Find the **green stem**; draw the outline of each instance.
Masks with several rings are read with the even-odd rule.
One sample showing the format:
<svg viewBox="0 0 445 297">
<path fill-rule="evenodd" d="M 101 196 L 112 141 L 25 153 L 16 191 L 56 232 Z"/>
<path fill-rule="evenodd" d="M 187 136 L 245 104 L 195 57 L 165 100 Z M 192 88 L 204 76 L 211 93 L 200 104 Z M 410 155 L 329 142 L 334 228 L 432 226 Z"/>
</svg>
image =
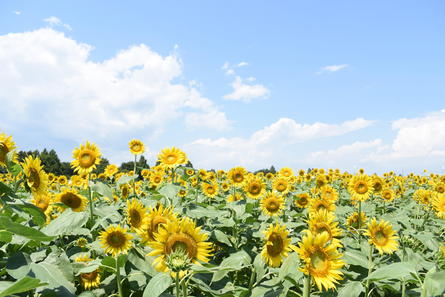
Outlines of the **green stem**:
<svg viewBox="0 0 445 297">
<path fill-rule="evenodd" d="M 176 290 L 175 294 L 176 292 L 176 297 L 179 297 L 180 295 L 180 289 L 179 276 L 179 272 L 175 272 L 175 280 Z"/>
<path fill-rule="evenodd" d="M 133 169 L 134 175 L 137 175 L 136 170 L 137 155 L 135 155 L 134 158 L 134 171 Z M 137 197 L 135 182 L 136 184 L 136 180 L 134 179 L 132 180 L 133 184 L 133 192 L 136 197 Z"/>
<path fill-rule="evenodd" d="M 360 233 L 361 225 L 361 201 L 359 201 L 358 206 L 358 229 L 357 227 L 358 231 L 358 235 L 359 245 L 361 242 L 361 231 Z"/>
<path fill-rule="evenodd" d="M 371 273 L 373 268 L 372 256 L 373 252 L 373 247 L 371 244 L 368 257 L 368 278 Z M 365 289 L 366 289 L 365 293 L 365 297 L 368 297 L 370 290 L 370 282 L 369 278 L 366 282 L 366 284 Z"/>
<path fill-rule="evenodd" d="M 406 297 L 406 291 L 405 293 L 406 290 L 405 285 L 405 281 L 406 280 L 402 279 L 402 297 Z"/>
<path fill-rule="evenodd" d="M 303 293 L 303 297 L 308 297 L 310 296 L 311 282 L 311 277 L 309 274 L 305 276 L 304 283 Z"/>
<path fill-rule="evenodd" d="M 89 182 L 89 174 L 87 178 L 88 180 L 88 195 L 90 212 L 90 216 L 89 220 L 91 223 L 91 224 L 95 223 L 93 221 L 94 212 L 93 208 L 94 209 L 93 205 L 92 196 L 91 188 Z M 94 237 L 93 238 L 94 240 Z"/>
<path fill-rule="evenodd" d="M 254 266 L 253 265 L 252 270 L 249 283 L 249 291 L 251 291 L 253 286 L 256 274 L 256 270 Z"/>
<path fill-rule="evenodd" d="M 120 267 L 118 262 L 118 258 L 116 258 L 116 279 L 118 290 L 119 297 L 123 297 L 122 288 L 121 280 L 120 275 Z"/>
<path fill-rule="evenodd" d="M 182 281 L 182 291 L 183 297 L 187 297 L 188 296 L 187 291 L 187 287 L 185 279 L 185 276 Z"/>
</svg>

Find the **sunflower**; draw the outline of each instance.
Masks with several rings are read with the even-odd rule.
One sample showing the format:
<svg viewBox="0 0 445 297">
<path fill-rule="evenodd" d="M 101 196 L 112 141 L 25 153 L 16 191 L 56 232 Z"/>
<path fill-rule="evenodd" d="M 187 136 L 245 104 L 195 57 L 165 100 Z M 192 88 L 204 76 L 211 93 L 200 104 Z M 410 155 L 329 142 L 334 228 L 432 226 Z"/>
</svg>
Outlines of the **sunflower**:
<svg viewBox="0 0 445 297">
<path fill-rule="evenodd" d="M 45 194 L 47 189 L 48 183 L 48 176 L 43 169 L 41 161 L 38 157 L 34 158 L 33 156 L 27 156 L 22 164 L 24 173 L 26 177 L 26 184 L 31 190 L 33 194 Z"/>
<path fill-rule="evenodd" d="M 305 208 L 309 205 L 311 198 L 311 196 L 307 193 L 301 193 L 296 195 L 296 199 L 294 201 L 295 205 L 300 208 Z"/>
<path fill-rule="evenodd" d="M 395 198 L 395 192 L 390 188 L 384 188 L 381 192 L 380 194 L 381 198 L 385 200 L 386 202 L 390 202 L 394 200 Z"/>
<path fill-rule="evenodd" d="M 283 197 L 272 192 L 268 192 L 265 197 L 261 199 L 260 205 L 262 210 L 264 214 L 271 216 L 275 216 L 280 215 L 284 208 L 285 201 L 284 201 Z"/>
<path fill-rule="evenodd" d="M 64 175 L 62 175 L 57 178 L 59 179 L 57 179 L 59 184 L 62 185 L 67 185 L 68 181 L 67 177 Z"/>
<path fill-rule="evenodd" d="M 41 211 L 45 213 L 45 214 L 50 213 L 52 209 L 51 205 L 53 201 L 53 197 L 52 194 L 48 193 L 44 193 L 46 194 L 34 195 L 33 194 L 33 198 L 31 201 L 34 205 L 41 209 Z"/>
<path fill-rule="evenodd" d="M 438 183 L 434 186 L 434 190 L 439 193 L 442 194 L 444 194 L 445 192 L 445 183 L 441 182 L 442 183 Z"/>
<path fill-rule="evenodd" d="M 326 185 L 320 188 L 320 192 L 321 198 L 333 202 L 337 201 L 339 196 L 338 191 L 332 187 L 328 185 Z"/>
<path fill-rule="evenodd" d="M 326 185 L 328 182 L 326 175 L 322 174 L 320 174 L 316 176 L 315 180 L 315 184 L 317 188 L 320 188 Z"/>
<path fill-rule="evenodd" d="M 257 199 L 261 197 L 264 193 L 266 188 L 266 186 L 263 181 L 259 178 L 254 176 L 247 178 L 246 182 L 244 186 L 244 190 L 248 197 L 249 197 L 253 199 Z"/>
<path fill-rule="evenodd" d="M 178 192 L 178 196 L 182 198 L 184 198 L 187 194 L 187 189 L 185 188 L 181 188 Z"/>
<path fill-rule="evenodd" d="M 180 220 L 171 220 L 169 221 L 159 229 L 157 233 L 154 233 L 155 241 L 148 242 L 148 244 L 153 250 L 147 255 L 152 256 L 157 256 L 153 263 L 153 264 L 157 270 L 167 272 L 169 269 L 166 264 L 166 257 L 173 252 L 181 250 L 185 251 L 190 261 L 195 264 L 199 264 L 199 261 L 206 263 L 208 262 L 211 255 L 211 249 L 212 243 L 207 241 L 208 235 L 202 232 L 200 227 L 196 227 L 195 222 L 188 218 L 183 218 Z"/>
<path fill-rule="evenodd" d="M 271 224 L 268 229 L 264 232 L 265 238 L 265 243 L 262 250 L 261 255 L 266 264 L 272 267 L 279 267 L 281 264 L 284 258 L 286 258 L 291 250 L 290 238 L 288 237 L 289 233 L 286 229 L 286 227 L 278 224 L 273 225 Z"/>
<path fill-rule="evenodd" d="M 445 194 L 438 194 L 440 195 L 436 195 L 433 199 L 432 204 L 436 212 L 437 216 L 443 219 L 445 219 Z"/>
<path fill-rule="evenodd" d="M 293 170 L 291 168 L 287 167 L 283 167 L 283 169 L 282 167 L 278 173 L 279 174 L 285 177 L 287 177 L 287 178 L 292 176 L 293 174 Z"/>
<path fill-rule="evenodd" d="M 110 165 L 107 165 L 104 171 L 105 176 L 109 178 L 113 177 L 118 171 L 118 167 L 117 166 L 113 164 L 108 164 Z"/>
<path fill-rule="evenodd" d="M 314 198 L 310 200 L 309 211 L 312 212 L 316 212 L 322 209 L 324 209 L 330 212 L 331 212 L 335 211 L 336 207 L 334 203 L 333 202 L 329 200 L 325 200 L 320 198 Z"/>
<path fill-rule="evenodd" d="M 314 236 L 311 232 L 306 232 L 302 239 L 298 244 L 298 247 L 294 248 L 304 262 L 304 266 L 300 270 L 307 275 L 310 275 L 317 286 L 319 290 L 326 289 L 334 289 L 339 280 L 342 280 L 342 273 L 340 270 L 346 263 L 341 259 L 342 255 L 337 249 L 337 245 L 333 243 L 329 243 L 329 236 L 327 232 L 323 232 Z"/>
<path fill-rule="evenodd" d="M 134 139 L 130 141 L 128 145 L 129 145 L 130 152 L 135 155 L 142 154 L 143 154 L 145 150 L 145 146 L 143 142 L 139 140 L 135 139 Z"/>
<path fill-rule="evenodd" d="M 375 193 L 379 193 L 384 187 L 384 180 L 380 177 L 376 175 L 375 174 L 372 178 L 372 184 L 374 192 Z"/>
<path fill-rule="evenodd" d="M 413 198 L 420 203 L 425 205 L 429 205 L 433 199 L 435 195 L 434 191 L 431 190 L 419 189 L 415 191 L 413 195 Z"/>
<path fill-rule="evenodd" d="M 80 282 L 84 289 L 88 290 L 99 287 L 101 281 L 101 277 L 99 272 L 99 268 L 88 273 L 81 273 L 80 276 Z M 75 262 L 82 263 L 86 264 L 84 265 L 86 266 L 88 262 L 92 261 L 93 260 L 86 255 L 82 255 L 84 256 L 78 256 L 75 260 Z"/>
<path fill-rule="evenodd" d="M 247 173 L 246 169 L 243 167 L 237 167 L 230 169 L 227 175 L 227 176 L 229 180 L 234 186 L 238 187 L 242 187 L 245 181 Z"/>
<path fill-rule="evenodd" d="M 273 181 L 272 188 L 273 186 L 273 189 L 283 195 L 289 192 L 290 188 L 290 185 L 287 178 L 282 176 L 277 176 Z"/>
<path fill-rule="evenodd" d="M 210 198 L 214 198 L 218 193 L 218 187 L 216 184 L 212 183 L 203 182 L 201 185 L 202 192 L 208 197 Z"/>
<path fill-rule="evenodd" d="M 369 243 L 374 245 L 378 250 L 380 254 L 387 253 L 391 254 L 396 251 L 398 247 L 397 236 L 393 235 L 396 233 L 392 228 L 388 221 L 382 220 L 378 221 L 374 218 L 368 223 L 367 229 L 363 234 L 370 237 Z"/>
<path fill-rule="evenodd" d="M 364 201 L 368 199 L 373 192 L 374 190 L 371 178 L 366 175 L 363 174 L 359 175 L 353 176 L 348 185 L 348 191 L 350 192 L 352 200 Z"/>
<path fill-rule="evenodd" d="M 359 227 L 359 216 L 358 212 L 353 212 L 346 220 L 346 225 L 353 231 L 357 230 Z M 360 227 L 364 226 L 366 224 L 367 218 L 364 212 L 360 212 Z"/>
<path fill-rule="evenodd" d="M 225 182 L 224 182 L 222 183 L 221 184 L 221 189 L 225 192 L 229 191 L 230 190 L 230 186 L 229 183 Z"/>
<path fill-rule="evenodd" d="M 164 166 L 168 168 L 173 168 L 179 165 L 185 165 L 188 161 L 187 157 L 185 153 L 179 149 L 175 147 L 171 147 L 173 148 L 164 148 L 158 155 L 158 161 Z"/>
<path fill-rule="evenodd" d="M 71 208 L 73 212 L 80 212 L 85 210 L 87 203 L 87 198 L 81 195 L 75 190 L 66 188 L 61 193 L 57 194 L 55 201 L 55 202 L 60 203 L 61 203 L 67 207 Z M 63 212 L 65 208 L 62 207 L 58 208 Z"/>
<path fill-rule="evenodd" d="M 333 213 L 329 212 L 325 209 L 321 209 L 316 212 L 311 212 L 309 215 L 308 228 L 314 235 L 319 234 L 325 232 L 327 233 L 329 238 L 328 240 L 340 244 L 339 240 L 333 240 L 342 235 L 341 229 L 338 226 L 338 222 L 335 221 L 335 217 Z"/>
<path fill-rule="evenodd" d="M 71 167 L 79 174 L 88 174 L 95 169 L 96 169 L 96 165 L 100 164 L 101 158 L 101 153 L 98 147 L 93 143 L 87 141 L 85 145 L 81 144 L 80 147 L 76 148 L 73 152 L 73 159 L 74 159 L 71 163 Z"/>
<path fill-rule="evenodd" d="M 16 147 L 15 143 L 12 139 L 12 136 L 8 136 L 4 133 L 0 133 L 0 167 L 6 167 L 7 155 L 10 152 L 16 149 Z M 16 161 L 16 155 L 14 155 L 12 160 Z"/>
<path fill-rule="evenodd" d="M 188 177 L 189 176 L 193 176 L 195 174 L 195 170 L 193 168 L 189 168 L 185 171 Z"/>
<path fill-rule="evenodd" d="M 150 183 L 150 187 L 155 188 L 156 188 L 164 181 L 164 177 L 163 173 L 153 173 L 155 174 L 151 174 L 149 178 Z"/>
<path fill-rule="evenodd" d="M 132 245 L 131 239 L 134 237 L 132 235 L 127 233 L 127 229 L 118 225 L 116 226 L 110 226 L 105 230 L 100 233 L 99 240 L 102 247 L 105 251 L 105 253 L 112 254 L 113 257 L 116 257 L 121 254 L 126 254 Z"/>
<path fill-rule="evenodd" d="M 127 201 L 127 211 L 126 209 L 127 216 L 127 220 L 130 226 L 139 233 L 142 229 L 143 225 L 147 218 L 146 215 L 146 209 L 143 204 L 139 201 L 135 199 L 132 199 Z"/>
<path fill-rule="evenodd" d="M 239 193 L 234 193 L 227 196 L 227 202 L 233 202 L 238 201 L 243 199 L 243 196 Z"/>
<path fill-rule="evenodd" d="M 122 199 L 127 199 L 130 195 L 132 191 L 132 187 L 131 189 L 130 185 L 126 184 L 122 184 L 119 186 L 121 191 L 121 195 Z"/>
<path fill-rule="evenodd" d="M 144 243 L 155 240 L 153 235 L 158 232 L 159 228 L 162 224 L 165 224 L 170 221 L 176 221 L 177 217 L 175 213 L 173 213 L 172 208 L 164 208 L 162 204 L 160 204 L 153 208 L 148 211 L 147 218 L 144 222 L 143 228 L 142 226 L 143 232 L 139 234 L 141 235 Z"/>
</svg>

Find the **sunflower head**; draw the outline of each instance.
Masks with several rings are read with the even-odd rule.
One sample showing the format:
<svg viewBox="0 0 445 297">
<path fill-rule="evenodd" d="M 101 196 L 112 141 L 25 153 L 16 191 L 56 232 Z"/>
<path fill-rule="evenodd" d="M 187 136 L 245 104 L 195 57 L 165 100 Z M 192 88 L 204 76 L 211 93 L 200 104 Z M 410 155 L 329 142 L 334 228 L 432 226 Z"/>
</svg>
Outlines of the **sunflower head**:
<svg viewBox="0 0 445 297">
<path fill-rule="evenodd" d="M 360 221 L 360 227 L 361 227 L 365 226 L 367 219 L 367 218 L 364 212 L 360 212 L 360 218 L 358 212 L 355 212 L 348 216 L 348 217 L 346 220 L 346 224 L 349 228 L 351 230 L 355 233 L 358 228 L 359 230 L 359 219 Z"/>
<path fill-rule="evenodd" d="M 432 205 L 436 213 L 439 218 L 445 219 L 445 194 L 438 194 L 433 198 Z"/>
<path fill-rule="evenodd" d="M 323 209 L 328 211 L 331 212 L 335 211 L 336 207 L 333 201 L 323 199 L 319 198 L 313 198 L 310 200 L 309 211 L 312 212 L 316 212 Z"/>
<path fill-rule="evenodd" d="M 98 164 L 100 163 L 101 159 L 101 153 L 98 147 L 93 143 L 87 141 L 85 144 L 81 144 L 78 148 L 74 149 L 73 154 L 73 161 L 71 162 L 71 166 L 74 170 L 80 174 L 88 174 L 95 169 Z"/>
<path fill-rule="evenodd" d="M 386 202 L 390 202 L 394 200 L 396 195 L 394 191 L 390 188 L 384 188 L 380 193 L 380 197 L 386 201 Z"/>
<path fill-rule="evenodd" d="M 167 168 L 173 168 L 179 165 L 185 165 L 188 161 L 188 159 L 185 153 L 179 149 L 175 147 L 171 147 L 173 148 L 165 148 L 160 152 L 158 156 L 158 160 L 161 164 Z"/>
<path fill-rule="evenodd" d="M 275 177 L 275 178 L 272 185 L 273 189 L 283 195 L 289 192 L 290 188 L 290 184 L 288 178 L 279 175 Z"/>
<path fill-rule="evenodd" d="M 367 230 L 365 230 L 364 234 L 369 237 L 369 243 L 374 245 L 378 250 L 380 254 L 386 253 L 391 254 L 396 251 L 398 247 L 397 236 L 393 235 L 396 233 L 392 228 L 392 227 L 388 222 L 384 220 L 380 220 L 378 223 L 374 217 L 368 224 Z"/>
<path fill-rule="evenodd" d="M 76 190 L 72 189 L 65 188 L 62 192 L 56 195 L 56 201 L 57 203 L 61 203 L 67 207 L 72 209 L 75 212 L 80 212 L 85 210 L 87 203 L 87 198 L 79 194 Z M 60 209 L 62 212 L 65 208 L 61 207 Z"/>
<path fill-rule="evenodd" d="M 257 199 L 261 197 L 264 194 L 266 187 L 264 183 L 261 178 L 254 176 L 247 178 L 246 182 L 244 186 L 244 190 L 248 197 L 252 198 L 253 199 Z"/>
<path fill-rule="evenodd" d="M 117 166 L 113 164 L 108 164 L 110 165 L 107 165 L 104 171 L 105 176 L 109 178 L 113 177 L 118 171 L 118 167 Z"/>
<path fill-rule="evenodd" d="M 283 176 L 288 178 L 292 176 L 294 175 L 292 174 L 294 174 L 292 169 L 288 167 L 283 167 L 283 169 L 282 167 L 278 173 Z"/>
<path fill-rule="evenodd" d="M 301 193 L 297 195 L 296 194 L 296 198 L 294 201 L 295 205 L 300 208 L 305 208 L 310 204 L 311 196 L 307 193 Z"/>
<path fill-rule="evenodd" d="M 236 193 L 233 193 L 227 196 L 227 202 L 233 202 L 238 201 L 243 199 L 243 197 L 240 193 L 234 192 Z"/>
<path fill-rule="evenodd" d="M 264 233 L 264 239 L 265 243 L 262 250 L 261 255 L 266 264 L 272 267 L 279 267 L 281 264 L 284 258 L 286 258 L 291 250 L 290 238 L 288 237 L 289 233 L 286 229 L 286 226 L 277 224 L 273 225 L 270 225 L 268 229 Z"/>
<path fill-rule="evenodd" d="M 308 223 L 309 229 L 313 234 L 319 234 L 325 232 L 328 234 L 328 241 L 336 241 L 334 239 L 342 235 L 341 229 L 338 226 L 338 222 L 335 221 L 335 217 L 333 213 L 329 212 L 325 209 L 321 209 L 316 212 L 311 212 L 309 215 L 309 219 Z M 336 242 L 339 243 L 339 241 Z"/>
<path fill-rule="evenodd" d="M 218 188 L 217 184 L 213 183 L 211 183 L 203 182 L 201 186 L 202 191 L 206 196 L 210 198 L 214 198 L 218 193 Z"/>
<path fill-rule="evenodd" d="M 161 203 L 155 207 L 150 209 L 148 212 L 147 217 L 142 228 L 144 232 L 140 233 L 140 234 L 144 243 L 155 240 L 154 236 L 159 230 L 162 225 L 166 224 L 170 221 L 177 221 L 177 215 L 173 212 L 172 208 L 165 208 Z"/>
<path fill-rule="evenodd" d="M 111 254 L 114 258 L 121 254 L 126 254 L 132 245 L 131 239 L 134 237 L 131 234 L 127 233 L 127 229 L 118 225 L 116 226 L 109 226 L 106 230 L 102 231 L 99 237 L 100 244 L 105 251 L 105 253 Z"/>
<path fill-rule="evenodd" d="M 352 199 L 360 201 L 364 201 L 368 199 L 373 192 L 374 190 L 371 178 L 369 176 L 362 174 L 358 175 L 355 175 L 350 181 L 348 187 Z"/>
<path fill-rule="evenodd" d="M 89 290 L 94 288 L 99 287 L 101 280 L 99 269 L 96 269 L 91 272 L 85 273 L 81 273 L 80 276 L 80 282 L 84 289 Z M 89 262 L 93 260 L 89 257 L 90 256 L 84 255 L 76 258 L 75 261 L 79 263 L 84 263 L 86 267 L 87 266 Z"/>
<path fill-rule="evenodd" d="M 139 140 L 135 139 L 133 139 L 128 143 L 129 147 L 131 153 L 135 155 L 142 154 L 143 154 L 145 150 L 145 146 L 143 142 Z"/>
<path fill-rule="evenodd" d="M 130 200 L 127 200 L 127 218 L 128 222 L 132 229 L 136 230 L 138 233 L 143 230 L 142 229 L 147 218 L 146 215 L 146 209 L 143 204 L 139 201 L 135 199 Z"/>
<path fill-rule="evenodd" d="M 235 167 L 231 169 L 230 169 L 227 175 L 228 179 L 234 186 L 239 187 L 243 186 L 244 183 L 247 175 L 247 172 L 245 168 L 243 167 Z"/>
<path fill-rule="evenodd" d="M 10 152 L 16 149 L 16 147 L 15 143 L 12 139 L 12 136 L 8 136 L 4 133 L 0 133 L 0 167 L 6 167 L 7 155 Z M 14 160 L 16 160 L 16 156 L 14 156 Z"/>
<path fill-rule="evenodd" d="M 271 216 L 275 216 L 280 215 L 284 208 L 284 206 L 285 202 L 283 197 L 273 192 L 270 192 L 266 194 L 266 195 L 262 200 L 261 198 L 260 206 L 264 214 Z"/>
</svg>

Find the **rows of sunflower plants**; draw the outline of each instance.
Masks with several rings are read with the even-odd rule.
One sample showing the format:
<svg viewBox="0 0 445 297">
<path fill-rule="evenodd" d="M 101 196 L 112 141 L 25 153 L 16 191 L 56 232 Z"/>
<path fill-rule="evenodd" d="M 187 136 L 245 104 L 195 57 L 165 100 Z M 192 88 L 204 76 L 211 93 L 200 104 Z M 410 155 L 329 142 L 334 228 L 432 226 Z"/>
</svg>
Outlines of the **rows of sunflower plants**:
<svg viewBox="0 0 445 297">
<path fill-rule="evenodd" d="M 47 173 L 38 157 L 28 156 L 20 163 L 17 158 L 16 146 L 11 136 L 0 132 L 0 166 L 6 173 L 0 175 L 0 296 L 116 296 L 121 297 L 252 296 L 362 296 L 445 296 L 445 175 L 423 173 L 403 176 L 390 172 L 380 175 L 370 175 L 361 170 L 354 174 L 334 169 L 293 170 L 286 167 L 275 173 L 252 173 L 241 167 L 216 171 L 198 170 L 190 167 L 186 154 L 178 148 L 165 148 L 159 153 L 156 165 L 149 168 L 137 168 L 137 160 L 145 151 L 144 143 L 138 140 L 129 141 L 129 150 L 134 156 L 134 169 L 129 172 L 120 172 L 116 165 L 108 165 L 101 174 L 91 173 L 101 161 L 101 151 L 95 144 L 87 142 L 74 149 L 71 165 L 77 174 L 70 177 Z"/>
</svg>

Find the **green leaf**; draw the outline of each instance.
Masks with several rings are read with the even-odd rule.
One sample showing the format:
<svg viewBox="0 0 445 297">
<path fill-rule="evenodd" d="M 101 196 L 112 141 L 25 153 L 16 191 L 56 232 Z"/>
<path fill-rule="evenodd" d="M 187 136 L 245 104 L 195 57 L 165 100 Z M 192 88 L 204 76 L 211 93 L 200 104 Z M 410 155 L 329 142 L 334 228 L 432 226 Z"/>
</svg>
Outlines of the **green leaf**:
<svg viewBox="0 0 445 297">
<path fill-rule="evenodd" d="M 445 271 L 440 271 L 438 272 L 434 272 L 430 273 L 430 272 L 427 273 L 424 281 L 424 285 L 426 290 L 426 296 L 434 296 L 441 295 L 445 293 Z"/>
<path fill-rule="evenodd" d="M 229 239 L 227 235 L 221 231 L 219 230 L 214 230 L 213 233 L 217 241 L 225 244 L 229 246 L 232 246 L 232 244 Z"/>
<path fill-rule="evenodd" d="M 43 262 L 36 264 L 31 262 L 31 270 L 37 278 L 48 283 L 48 286 L 45 288 L 52 289 L 58 288 L 58 296 L 74 296 L 76 290 L 73 284 L 66 279 L 63 274 L 61 270 L 55 265 Z"/>
<path fill-rule="evenodd" d="M 30 269 L 29 263 L 30 265 L 31 261 L 31 260 L 28 254 L 26 254 L 19 252 L 9 257 L 6 266 L 6 270 L 10 276 L 11 276 L 16 279 L 20 279 L 26 276 Z"/>
<path fill-rule="evenodd" d="M 57 235 L 68 235 L 76 229 L 82 227 L 88 220 L 89 216 L 87 212 L 74 212 L 70 209 L 66 209 L 62 214 L 41 230 L 49 235 L 59 236 Z"/>
<path fill-rule="evenodd" d="M 399 263 L 395 263 L 388 265 L 386 265 L 380 268 L 379 268 L 370 274 L 366 279 L 372 280 L 391 279 L 400 279 L 404 277 L 408 276 L 412 273 L 415 274 L 416 272 L 415 266 L 411 263 L 407 262 L 397 262 Z"/>
<path fill-rule="evenodd" d="M 107 185 L 101 182 L 97 182 L 90 188 L 97 193 L 98 193 L 104 197 L 109 197 L 107 198 L 113 199 L 113 193 L 111 188 Z"/>
<path fill-rule="evenodd" d="M 4 230 L 0 230 L 0 242 L 4 242 L 7 243 L 11 242 L 12 238 L 12 233 L 9 232 Z"/>
<path fill-rule="evenodd" d="M 299 258 L 296 253 L 291 253 L 284 261 L 281 266 L 279 272 L 279 277 L 280 281 L 282 281 L 289 275 L 293 280 L 297 281 L 304 276 L 302 272 L 298 270 L 299 264 Z"/>
<path fill-rule="evenodd" d="M 45 283 L 41 283 L 39 279 L 37 279 L 29 277 L 25 277 L 15 282 L 9 287 L 5 290 L 1 292 L 0 293 L 0 297 L 4 297 L 28 291 L 41 286 L 45 285 Z"/>
<path fill-rule="evenodd" d="M 361 295 L 359 294 L 364 291 L 364 288 L 360 281 L 349 281 L 347 284 L 338 291 L 338 296 L 336 297 L 342 297 L 357 296 Z"/>
<path fill-rule="evenodd" d="M 368 264 L 369 265 L 367 257 L 362 253 L 360 251 L 349 249 L 344 253 L 344 257 L 343 258 L 346 263 L 351 265 L 355 265 L 363 267 L 368 268 Z"/>
<path fill-rule="evenodd" d="M 16 197 L 15 193 L 12 189 L 2 182 L 0 180 L 0 197 L 2 193 L 3 194 L 6 194 L 6 196 L 11 197 Z M 3 195 L 2 200 L 6 198 Z M 11 200 L 7 199 L 9 200 L 7 201 L 13 201 Z"/>
<path fill-rule="evenodd" d="M 169 274 L 165 273 L 159 273 L 150 280 L 145 289 L 143 293 L 143 297 L 156 297 L 160 295 L 166 290 L 169 288 L 172 283 L 172 279 Z"/>
<path fill-rule="evenodd" d="M 238 252 L 233 254 L 223 260 L 220 265 L 221 268 L 231 268 L 231 270 L 238 270 L 245 266 L 249 265 L 251 263 L 251 259 L 249 255 L 244 251 L 240 251 Z M 212 282 L 216 282 L 216 281 L 220 280 L 227 274 L 228 270 L 220 270 L 222 271 L 218 271 L 213 275 Z"/>
<path fill-rule="evenodd" d="M 171 184 L 166 184 L 160 188 L 158 192 L 162 195 L 170 199 L 171 199 L 175 198 L 180 188 L 179 186 Z"/>
<path fill-rule="evenodd" d="M 41 226 L 46 222 L 46 218 L 45 214 L 41 211 L 41 209 L 34 205 L 29 203 L 24 203 L 26 204 L 10 204 L 10 206 L 16 209 L 18 209 L 27 213 L 32 216 L 33 221 L 36 225 Z"/>
<path fill-rule="evenodd" d="M 39 241 L 50 241 L 54 238 L 52 236 L 48 236 L 40 231 L 33 228 L 22 225 L 18 223 L 12 222 L 10 218 L 4 216 L 0 216 L 0 229 L 2 229 L 10 232 L 14 234 L 22 236 L 32 240 Z"/>
<path fill-rule="evenodd" d="M 126 175 L 123 175 L 117 182 L 116 184 L 118 187 L 123 184 L 126 184 L 135 179 L 139 176 L 135 175 L 131 175 L 133 176 Z"/>
</svg>

